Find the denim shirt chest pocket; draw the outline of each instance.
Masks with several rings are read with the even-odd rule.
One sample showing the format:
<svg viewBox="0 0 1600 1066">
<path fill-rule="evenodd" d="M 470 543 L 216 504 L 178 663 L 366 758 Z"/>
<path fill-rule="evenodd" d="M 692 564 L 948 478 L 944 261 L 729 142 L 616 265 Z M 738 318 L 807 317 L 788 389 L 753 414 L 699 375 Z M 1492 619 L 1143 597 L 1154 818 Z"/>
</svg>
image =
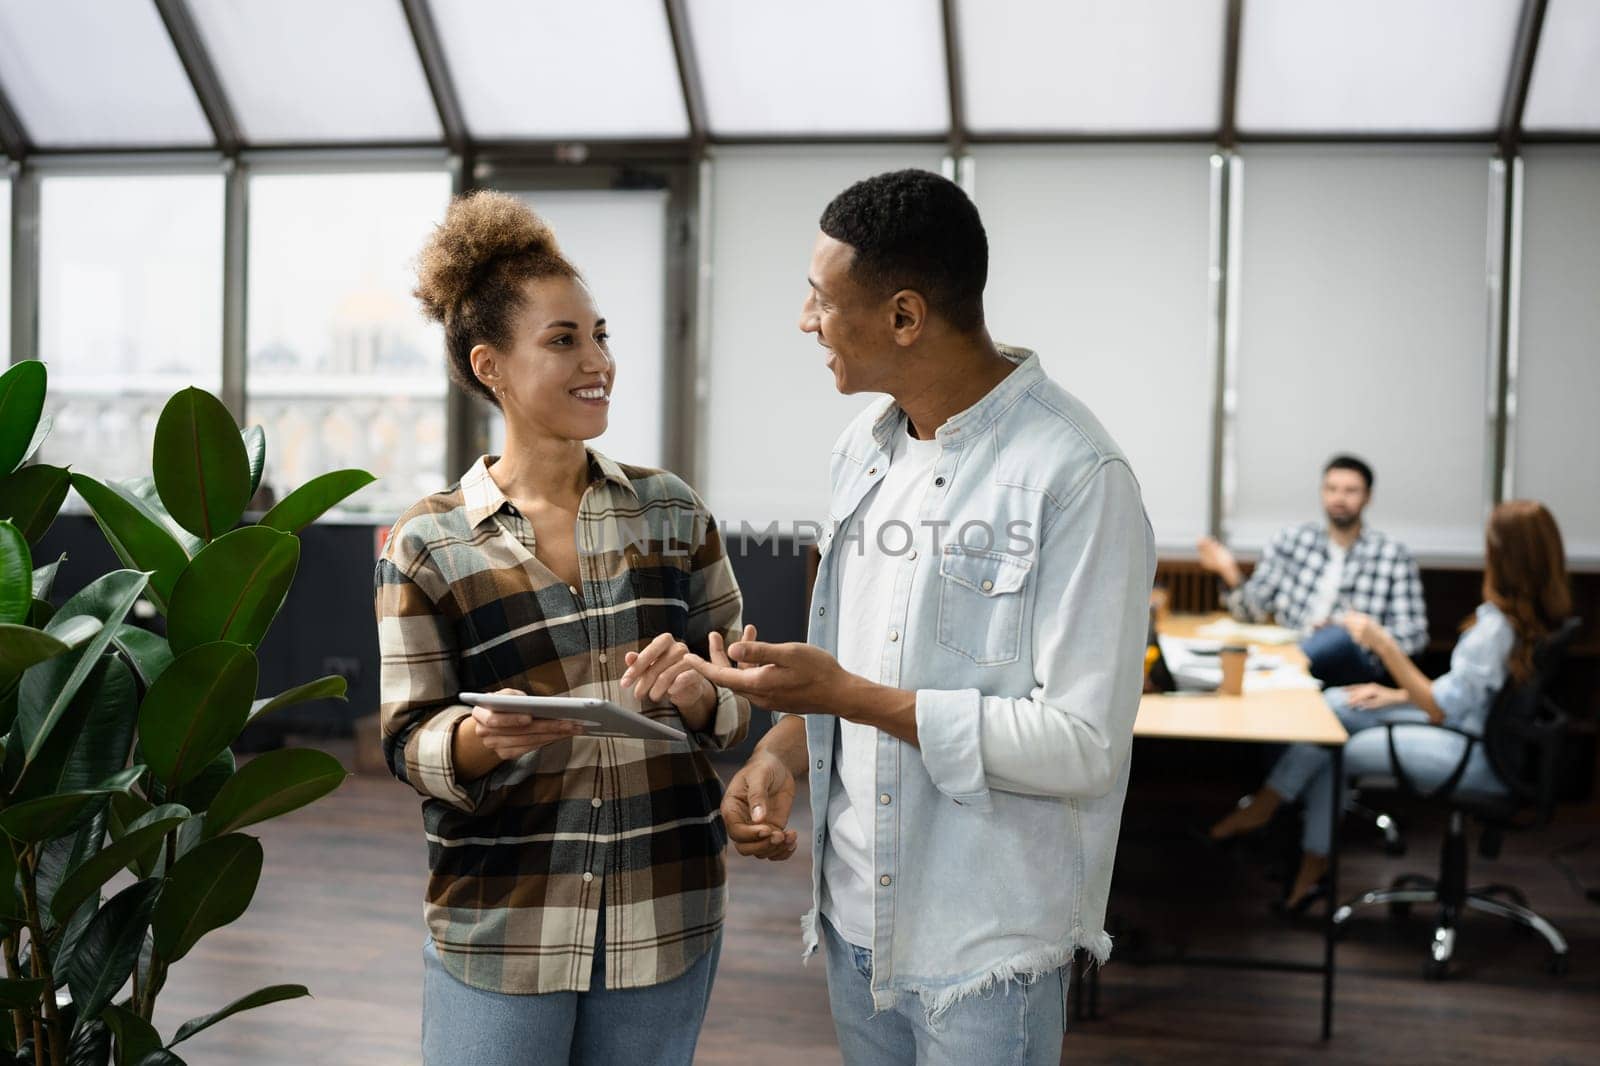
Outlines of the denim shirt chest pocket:
<svg viewBox="0 0 1600 1066">
<path fill-rule="evenodd" d="M 1024 556 L 954 544 L 945 546 L 940 559 L 937 639 L 940 646 L 981 665 L 999 665 L 1017 661 L 1020 657 L 1031 559 Z"/>
</svg>

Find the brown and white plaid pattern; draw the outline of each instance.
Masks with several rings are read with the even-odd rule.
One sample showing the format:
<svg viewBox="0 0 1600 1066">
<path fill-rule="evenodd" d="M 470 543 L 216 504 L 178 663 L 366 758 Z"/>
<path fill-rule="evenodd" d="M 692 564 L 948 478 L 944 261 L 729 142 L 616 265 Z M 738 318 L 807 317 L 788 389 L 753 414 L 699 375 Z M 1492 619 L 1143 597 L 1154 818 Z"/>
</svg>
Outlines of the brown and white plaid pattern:
<svg viewBox="0 0 1600 1066">
<path fill-rule="evenodd" d="M 731 642 L 740 636 L 742 601 L 714 519 L 694 492 L 671 472 L 620 465 L 590 450 L 591 484 L 582 499 L 576 533 L 583 587 L 571 588 L 536 559 L 531 525 L 513 508 L 488 473 L 491 457 L 481 458 L 456 486 L 420 501 L 397 522 L 376 568 L 375 594 L 381 656 L 381 715 L 384 754 L 394 774 L 421 793 L 430 868 L 424 915 L 447 971 L 471 986 L 507 994 L 588 990 L 601 899 L 606 910 L 606 979 L 608 988 L 647 987 L 680 976 L 710 947 L 724 916 L 726 833 L 719 814 L 722 787 L 704 751 L 736 744 L 747 731 L 749 704 L 720 689 L 711 727 L 686 742 L 580 737 L 549 745 L 469 782 L 458 779 L 451 759 L 454 730 L 470 713 L 458 693 L 513 687 L 532 694 L 604 698 L 685 727 L 670 703 L 641 708 L 634 694 L 618 685 L 627 653 L 670 631 L 703 656 L 713 629 Z"/>
</svg>

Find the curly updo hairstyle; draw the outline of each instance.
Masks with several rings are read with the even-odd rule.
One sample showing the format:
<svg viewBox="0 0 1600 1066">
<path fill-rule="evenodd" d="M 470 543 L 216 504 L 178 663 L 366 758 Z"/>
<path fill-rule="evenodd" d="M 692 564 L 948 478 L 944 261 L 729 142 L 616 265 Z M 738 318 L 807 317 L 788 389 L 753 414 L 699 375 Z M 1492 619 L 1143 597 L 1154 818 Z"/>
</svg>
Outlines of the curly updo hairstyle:
<svg viewBox="0 0 1600 1066">
<path fill-rule="evenodd" d="M 563 256 L 550 226 L 521 200 L 505 193 L 481 190 L 456 198 L 418 256 L 418 279 L 415 293 L 428 319 L 444 324 L 449 373 L 460 388 L 499 406 L 491 389 L 475 377 L 469 355 L 474 345 L 487 344 L 506 350 L 512 342 L 512 321 L 523 306 L 525 281 L 552 277 L 581 278 L 579 271 Z"/>
</svg>

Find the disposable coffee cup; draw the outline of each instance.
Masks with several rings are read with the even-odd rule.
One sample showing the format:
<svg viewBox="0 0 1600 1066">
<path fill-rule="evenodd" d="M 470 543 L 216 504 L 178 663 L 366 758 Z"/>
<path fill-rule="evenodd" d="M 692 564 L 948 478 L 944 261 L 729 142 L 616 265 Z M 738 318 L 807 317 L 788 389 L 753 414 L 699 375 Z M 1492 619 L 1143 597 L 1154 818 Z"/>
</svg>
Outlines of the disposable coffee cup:
<svg viewBox="0 0 1600 1066">
<path fill-rule="evenodd" d="M 1227 645 L 1220 650 L 1219 657 L 1222 677 L 1218 692 L 1223 695 L 1242 696 L 1245 668 L 1249 649 L 1241 645 Z"/>
</svg>

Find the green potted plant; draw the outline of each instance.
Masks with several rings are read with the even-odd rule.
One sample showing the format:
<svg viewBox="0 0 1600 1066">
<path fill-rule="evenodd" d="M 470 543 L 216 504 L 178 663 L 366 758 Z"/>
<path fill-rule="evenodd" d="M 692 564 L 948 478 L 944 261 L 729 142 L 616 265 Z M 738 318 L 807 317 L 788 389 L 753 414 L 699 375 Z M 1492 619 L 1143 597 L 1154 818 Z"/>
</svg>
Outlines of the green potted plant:
<svg viewBox="0 0 1600 1066">
<path fill-rule="evenodd" d="M 183 1041 L 234 1013 L 310 993 L 300 984 L 266 987 L 161 1036 L 150 1019 L 168 974 L 205 934 L 238 918 L 252 901 L 263 863 L 262 845 L 242 829 L 306 805 L 336 788 L 346 775 L 339 761 L 320 751 L 284 749 L 236 765 L 230 746 L 248 722 L 289 704 L 345 696 L 345 680 L 329 675 L 268 697 L 259 696 L 256 651 L 290 590 L 299 559 L 298 531 L 374 478 L 362 470 L 330 472 L 289 494 L 254 524 L 239 525 L 264 469 L 265 438 L 258 426 L 242 432 L 219 399 L 199 389 L 185 389 L 168 400 L 157 424 L 151 477 L 113 483 L 31 460 L 50 427 L 42 417 L 47 381 L 45 364 L 27 360 L 0 374 L 0 965 L 0 1009 L 11 1013 L 10 1025 L 0 1019 L 0 1061 L 60 1066 L 173 1066 Z M 37 566 L 32 554 L 70 489 L 78 490 L 125 569 L 108 572 L 53 609 L 49 595 L 60 559 Z M 127 621 L 141 597 L 165 618 L 164 637 Z"/>
</svg>

